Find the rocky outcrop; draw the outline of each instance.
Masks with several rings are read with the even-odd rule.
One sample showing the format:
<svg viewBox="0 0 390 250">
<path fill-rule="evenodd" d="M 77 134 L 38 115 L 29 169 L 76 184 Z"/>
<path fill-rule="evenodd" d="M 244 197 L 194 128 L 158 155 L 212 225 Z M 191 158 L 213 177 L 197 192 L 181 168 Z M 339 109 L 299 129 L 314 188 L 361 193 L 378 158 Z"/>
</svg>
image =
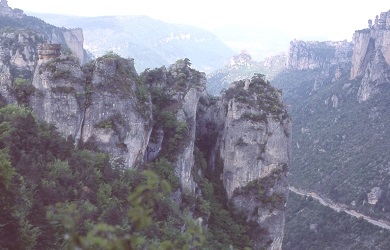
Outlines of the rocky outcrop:
<svg viewBox="0 0 390 250">
<path fill-rule="evenodd" d="M 245 50 L 242 50 L 240 54 L 238 55 L 233 56 L 230 61 L 230 65 L 231 67 L 238 66 L 251 66 L 253 63 L 251 55 Z"/>
<path fill-rule="evenodd" d="M 365 71 L 359 86 L 357 97 L 358 101 L 361 102 L 367 101 L 369 98 L 378 93 L 380 90 L 379 86 L 384 84 L 388 84 L 390 81 L 390 65 L 386 61 L 385 57 L 380 49 L 376 49 L 371 51 L 372 55 L 370 55 L 370 58 L 365 67 Z"/>
<path fill-rule="evenodd" d="M 33 86 L 37 89 L 31 101 L 32 107 L 38 118 L 55 125 L 63 135 L 73 137 L 77 143 L 94 145 L 110 155 L 112 161 L 121 161 L 126 167 L 133 167 L 142 162 L 151 131 L 151 110 L 150 103 L 139 101 L 136 92 L 136 74 L 132 60 L 127 60 L 115 56 L 107 58 L 100 58 L 82 69 L 75 57 L 53 59 L 37 66 L 33 80 Z"/>
<path fill-rule="evenodd" d="M 164 67 L 150 71 L 146 71 L 143 77 L 150 85 L 151 92 L 160 93 L 154 97 L 159 104 L 159 113 L 153 118 L 160 121 L 160 123 L 155 122 L 152 136 L 154 139 L 149 142 L 146 155 L 148 160 L 152 160 L 158 155 L 168 158 L 173 163 L 176 174 L 179 178 L 181 189 L 190 193 L 195 194 L 196 184 L 193 178 L 194 156 L 194 151 L 196 132 L 196 117 L 199 98 L 205 90 L 206 79 L 204 74 L 190 68 L 190 62 L 186 60 L 179 60 L 167 69 Z M 165 124 L 168 119 L 172 119 L 171 124 Z M 163 99 L 161 95 L 165 96 Z"/>
<path fill-rule="evenodd" d="M 188 142 L 186 146 L 183 150 L 178 156 L 175 165 L 175 169 L 180 179 L 182 188 L 187 190 L 191 192 L 191 193 L 195 193 L 196 184 L 193 179 L 193 174 L 192 170 L 194 165 L 194 149 L 195 143 L 196 121 L 196 115 L 198 103 L 201 93 L 204 89 L 205 79 L 203 79 L 202 86 L 201 88 L 191 87 L 182 100 L 184 105 L 178 111 L 177 116 L 178 120 L 187 124 L 188 134 Z"/>
<path fill-rule="evenodd" d="M 5 16 L 16 18 L 22 18 L 24 15 L 23 11 L 19 9 L 13 9 L 8 6 L 8 1 L 6 0 L 1 0 L 0 5 L 0 15 Z"/>
<path fill-rule="evenodd" d="M 85 112 L 81 135 L 82 142 L 86 143 L 91 142 L 97 145 L 99 149 L 109 153 L 113 160 L 123 160 L 126 167 L 133 167 L 142 162 L 151 131 L 151 107 L 149 102 L 138 100 L 136 92 L 137 88 L 136 83 L 137 74 L 135 70 L 133 61 L 120 58 L 116 56 L 97 59 L 92 65 L 85 66 L 84 70 L 87 75 L 86 89 Z"/>
<path fill-rule="evenodd" d="M 73 29 L 66 29 L 53 29 L 51 33 L 48 33 L 46 39 L 48 43 L 57 44 L 62 44 L 63 49 L 67 49 L 70 51 L 65 51 L 64 50 L 65 54 L 70 54 L 74 56 L 79 60 L 80 64 L 84 64 L 88 59 L 87 54 L 83 47 L 84 39 L 83 32 L 81 28 Z"/>
<path fill-rule="evenodd" d="M 8 103 L 12 102 L 16 102 L 16 98 L 10 93 L 17 87 L 15 83 L 16 78 L 27 80 L 31 78 L 36 67 L 38 58 L 37 49 L 37 44 L 41 42 L 44 38 L 29 31 L 14 32 L 10 31 L 0 33 L 0 94 Z"/>
<path fill-rule="evenodd" d="M 371 21 L 368 29 L 360 30 L 356 31 L 353 37 L 354 49 L 353 48 L 352 64 L 350 72 L 350 80 L 361 78 L 361 83 L 359 87 L 358 98 L 359 102 L 365 101 L 379 91 L 378 86 L 385 83 L 389 82 L 390 56 L 390 32 L 389 25 L 390 11 L 381 13 L 380 18 L 376 17 L 374 26 Z"/>
<path fill-rule="evenodd" d="M 300 70 L 309 69 L 323 68 L 328 67 L 331 65 L 338 65 L 350 62 L 350 57 L 352 53 L 352 43 L 345 41 L 336 42 L 330 41 L 324 42 L 295 40 L 290 43 L 290 46 L 287 61 L 287 68 Z"/>
<path fill-rule="evenodd" d="M 198 124 L 200 135 L 214 141 L 210 143 L 211 147 L 208 160 L 211 168 L 215 167 L 216 158 L 224 164 L 221 178 L 229 200 L 238 211 L 245 216 L 247 222 L 252 222 L 256 224 L 251 236 L 255 249 L 281 249 L 284 224 L 284 208 L 287 198 L 287 171 L 290 160 L 290 148 L 291 134 L 290 121 L 281 101 L 281 94 L 266 82 L 263 77 L 258 75 L 250 80 L 235 82 L 222 96 L 220 100 L 211 105 L 202 107 Z"/>
<path fill-rule="evenodd" d="M 74 56 L 75 56 L 80 59 L 80 64 L 83 64 L 88 60 L 86 52 L 83 47 L 84 42 L 84 38 L 82 29 L 81 28 L 77 28 L 75 29 L 67 29 L 63 31 L 63 35 L 64 41 L 66 45 L 70 50 Z"/>
<path fill-rule="evenodd" d="M 368 64 L 371 59 L 373 55 L 375 50 L 379 50 L 383 55 L 387 64 L 390 64 L 390 19 L 390 11 L 381 13 L 380 20 L 376 15 L 375 25 L 370 25 L 368 29 L 359 30 L 354 33 L 353 40 L 354 46 L 353 50 L 352 63 L 350 78 L 354 79 L 358 76 L 364 74 Z"/>
<path fill-rule="evenodd" d="M 4 17 L 5 26 L 7 26 L 9 31 L 14 34 L 28 32 L 25 30 L 30 30 L 30 33 L 34 33 L 34 36 L 38 36 L 40 38 L 42 43 L 57 44 L 62 44 L 63 54 L 71 54 L 77 58 L 82 65 L 89 59 L 89 57 L 83 46 L 84 41 L 83 32 L 81 28 L 73 29 L 59 28 L 46 23 L 41 20 L 34 17 L 25 15 L 22 10 L 9 8 L 7 1 L 3 0 L 0 5 L 0 17 Z M 31 61 L 35 63 L 35 60 Z M 14 31 L 18 30 L 18 32 Z M 35 41 L 36 37 L 34 37 Z"/>
<path fill-rule="evenodd" d="M 35 71 L 32 84 L 35 88 L 34 96 L 31 99 L 31 105 L 34 112 L 38 119 L 54 124 L 62 134 L 66 137 L 70 136 L 74 138 L 80 138 L 81 129 L 84 112 L 84 100 L 82 99 L 85 94 L 84 88 L 85 76 L 81 70 L 80 66 L 75 58 L 60 58 L 38 66 Z"/>
<path fill-rule="evenodd" d="M 368 203 L 372 205 L 375 205 L 381 197 L 382 195 L 383 190 L 379 187 L 376 187 L 372 188 L 370 192 L 367 195 L 368 199 Z"/>
</svg>

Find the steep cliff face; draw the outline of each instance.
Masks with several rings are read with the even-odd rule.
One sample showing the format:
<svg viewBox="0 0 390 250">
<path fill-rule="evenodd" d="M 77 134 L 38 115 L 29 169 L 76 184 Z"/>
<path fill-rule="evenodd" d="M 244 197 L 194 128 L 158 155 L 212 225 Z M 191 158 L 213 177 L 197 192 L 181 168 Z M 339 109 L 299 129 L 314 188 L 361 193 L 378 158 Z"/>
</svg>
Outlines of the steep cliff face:
<svg viewBox="0 0 390 250">
<path fill-rule="evenodd" d="M 86 95 L 85 114 L 81 135 L 82 141 L 85 143 L 92 142 L 97 144 L 99 148 L 106 152 L 109 152 L 113 159 L 123 159 L 126 167 L 132 167 L 142 162 L 143 157 L 151 131 L 151 110 L 150 103 L 146 100 L 138 100 L 136 92 L 137 88 L 136 83 L 137 74 L 135 70 L 133 61 L 124 59 L 116 56 L 99 58 L 93 63 L 84 67 L 87 77 L 86 87 L 87 91 Z"/>
<path fill-rule="evenodd" d="M 202 75 L 197 85 L 191 86 L 181 101 L 183 106 L 178 110 L 177 116 L 178 120 L 187 124 L 188 134 L 188 143 L 184 148 L 181 154 L 178 155 L 175 166 L 176 173 L 178 173 L 181 185 L 184 189 L 189 190 L 194 194 L 196 186 L 193 179 L 194 153 L 195 140 L 196 124 L 196 117 L 198 102 L 201 94 L 205 89 L 205 75 Z M 184 65 L 180 65 L 173 70 L 181 69 Z"/>
<path fill-rule="evenodd" d="M 370 58 L 364 68 L 364 74 L 361 81 L 357 95 L 358 102 L 363 102 L 368 100 L 371 97 L 379 92 L 380 90 L 379 86 L 384 84 L 388 84 L 390 81 L 390 64 L 387 63 L 385 57 L 380 49 L 376 49 L 370 52 Z"/>
<path fill-rule="evenodd" d="M 88 56 L 86 52 L 83 47 L 84 42 L 84 38 L 82 29 L 78 28 L 74 29 L 54 29 L 50 35 L 49 33 L 46 39 L 48 43 L 61 44 L 62 44 L 64 48 L 68 48 L 70 52 L 73 56 L 77 57 L 80 63 L 80 64 L 84 64 L 88 59 Z"/>
<path fill-rule="evenodd" d="M 359 102 L 367 101 L 372 96 L 379 92 L 378 85 L 389 83 L 390 47 L 390 34 L 389 25 L 390 11 L 381 13 L 380 20 L 377 15 L 374 26 L 369 19 L 369 28 L 367 29 L 356 31 L 353 37 L 354 47 L 352 59 L 352 64 L 350 72 L 350 79 L 361 79 L 361 83 L 359 88 L 358 97 Z"/>
<path fill-rule="evenodd" d="M 195 193 L 196 185 L 193 179 L 194 155 L 194 150 L 196 126 L 196 116 L 199 99 L 205 89 L 205 74 L 192 69 L 188 60 L 179 60 L 167 69 L 165 67 L 145 72 L 142 77 L 152 93 L 152 102 L 159 107 L 154 108 L 154 126 L 152 136 L 154 139 L 150 141 L 147 149 L 146 156 L 146 161 L 152 161 L 159 155 L 167 158 L 173 163 L 176 175 L 179 177 L 181 189 L 193 194 Z"/>
<path fill-rule="evenodd" d="M 325 42 L 307 41 L 294 40 L 290 44 L 289 54 L 287 60 L 287 68 L 301 70 L 308 69 L 323 68 L 338 64 L 350 62 L 350 57 L 352 53 L 352 43 L 345 41 L 336 42 L 330 41 Z"/>
<path fill-rule="evenodd" d="M 21 31 L 17 32 L 11 31 L 4 31 L 0 33 L 0 91 L 2 96 L 7 102 L 11 102 L 15 101 L 15 97 L 10 94 L 10 90 L 16 87 L 14 83 L 16 78 L 20 78 L 27 79 L 31 78 L 38 60 L 37 44 L 43 41 L 42 37 L 32 32 L 26 31 Z"/>
<path fill-rule="evenodd" d="M 127 60 L 114 56 L 101 58 L 82 68 L 75 57 L 54 59 L 38 65 L 33 80 L 33 86 L 37 89 L 31 99 L 31 105 L 38 118 L 54 124 L 63 135 L 73 137 L 77 143 L 94 145 L 105 152 L 109 153 L 113 161 L 121 161 L 126 167 L 132 167 L 142 162 L 144 154 L 151 131 L 151 109 L 149 101 L 139 101 L 136 92 L 137 88 L 135 80 L 137 76 L 132 60 Z"/>
<path fill-rule="evenodd" d="M 376 16 L 375 25 L 369 25 L 370 28 L 356 31 L 353 37 L 354 48 L 353 51 L 351 73 L 350 78 L 354 79 L 358 76 L 364 74 L 370 60 L 375 51 L 380 51 L 384 58 L 387 64 L 390 64 L 390 29 L 389 31 L 390 23 L 389 19 L 390 17 L 390 11 L 381 13 L 380 19 Z"/>
<path fill-rule="evenodd" d="M 268 237 L 273 241 L 269 246 L 262 238 L 253 237 L 255 250 L 266 246 L 270 249 L 281 249 L 284 224 L 284 209 L 287 199 L 287 170 L 290 159 L 290 124 L 287 114 L 282 105 L 280 93 L 265 84 L 259 79 L 252 79 L 252 81 L 233 87 L 234 91 L 246 91 L 249 96 L 243 99 L 237 94 L 230 100 L 228 92 L 228 107 L 224 129 L 223 142 L 220 149 L 220 153 L 224 163 L 223 182 L 228 195 L 235 207 L 239 208 L 246 216 L 248 221 L 256 222 L 258 230 L 264 229 L 268 231 Z"/>
<path fill-rule="evenodd" d="M 62 44 L 64 54 L 71 54 L 79 59 L 80 64 L 85 63 L 89 58 L 89 57 L 83 46 L 84 41 L 83 32 L 80 28 L 74 29 L 59 28 L 49 24 L 35 17 L 25 15 L 21 9 L 13 9 L 8 6 L 7 1 L 4 1 L 0 7 L 0 18 L 2 25 L 1 33 L 11 33 L 15 34 L 22 33 L 28 33 L 27 30 L 40 38 L 39 43 L 55 43 Z M 20 57 L 24 56 L 24 54 L 20 53 Z M 29 60 L 34 63 L 35 63 L 35 60 Z"/>
<path fill-rule="evenodd" d="M 222 162 L 223 168 L 221 177 L 227 196 L 234 208 L 240 211 L 245 217 L 247 222 L 256 223 L 251 236 L 255 249 L 261 249 L 265 247 L 269 249 L 281 249 L 284 224 L 284 207 L 286 202 L 288 187 L 286 174 L 290 160 L 290 121 L 281 101 L 280 93 L 269 85 L 261 76 L 256 76 L 250 80 L 236 82 L 223 94 L 222 99 L 209 107 L 202 109 L 199 126 L 199 131 L 214 141 L 208 145 L 212 145 L 209 155 L 209 161 L 211 168 L 215 167 L 216 160 Z"/>
<path fill-rule="evenodd" d="M 80 138 L 82 124 L 84 113 L 83 105 L 85 93 L 84 89 L 85 77 L 76 58 L 59 58 L 57 59 L 37 66 L 33 78 L 32 84 L 35 88 L 35 92 L 31 99 L 31 106 L 38 119 L 44 120 L 49 123 L 53 123 L 66 137 L 71 136 L 74 138 Z"/>
</svg>

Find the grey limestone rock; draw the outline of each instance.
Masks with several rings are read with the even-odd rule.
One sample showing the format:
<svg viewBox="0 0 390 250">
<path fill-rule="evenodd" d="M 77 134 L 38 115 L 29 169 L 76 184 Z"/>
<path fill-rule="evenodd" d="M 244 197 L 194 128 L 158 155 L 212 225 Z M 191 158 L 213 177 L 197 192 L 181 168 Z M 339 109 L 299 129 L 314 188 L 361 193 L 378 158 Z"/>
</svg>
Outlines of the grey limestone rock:
<svg viewBox="0 0 390 250">
<path fill-rule="evenodd" d="M 352 53 L 353 44 L 351 42 L 343 41 L 334 42 L 334 41 L 319 42 L 315 41 L 309 41 L 294 40 L 290 44 L 289 52 L 286 65 L 288 69 L 296 69 L 300 70 L 307 69 L 312 69 L 329 67 L 329 65 L 344 64 L 350 62 L 350 56 Z"/>
<path fill-rule="evenodd" d="M 216 157 L 224 164 L 221 178 L 229 200 L 236 210 L 243 214 L 247 221 L 255 223 L 254 232 L 250 236 L 254 243 L 254 249 L 281 249 L 284 225 L 284 209 L 288 192 L 287 173 L 290 162 L 291 124 L 286 111 L 283 106 L 280 93 L 269 85 L 261 76 L 256 76 L 250 80 L 237 81 L 218 99 L 203 98 L 199 108 L 198 128 L 200 135 L 204 138 L 210 137 L 211 147 L 208 161 L 211 168 L 215 167 Z"/>
</svg>

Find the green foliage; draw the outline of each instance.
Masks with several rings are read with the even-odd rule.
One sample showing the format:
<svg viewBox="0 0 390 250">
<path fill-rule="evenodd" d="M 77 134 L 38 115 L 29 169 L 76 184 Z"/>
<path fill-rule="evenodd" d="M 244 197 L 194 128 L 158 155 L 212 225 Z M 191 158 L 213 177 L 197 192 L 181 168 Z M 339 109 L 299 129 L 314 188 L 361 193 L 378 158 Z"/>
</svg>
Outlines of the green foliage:
<svg viewBox="0 0 390 250">
<path fill-rule="evenodd" d="M 152 164 L 152 168 L 157 174 L 150 171 L 143 172 L 125 169 L 119 162 L 111 165 L 107 155 L 87 150 L 74 150 L 72 140 L 66 140 L 51 126 L 36 121 L 28 109 L 15 106 L 6 106 L 0 110 L 0 187 L 2 191 L 0 195 L 0 242 L 2 246 L 13 249 L 70 249 L 74 248 L 89 249 L 200 249 L 205 241 L 201 224 L 195 223 L 185 207 L 181 208 L 171 200 L 171 183 L 176 190 L 179 182 L 171 163 L 163 158 Z M 202 211 L 207 214 L 207 203 L 203 202 Z M 186 229 L 181 233 L 184 224 Z"/>
<path fill-rule="evenodd" d="M 169 183 L 173 190 L 176 190 L 179 186 L 179 179 L 175 172 L 175 170 L 173 166 L 166 158 L 162 157 L 160 158 L 154 162 L 152 167 L 153 171 L 157 173 L 157 174 L 162 180 L 166 180 Z"/>
<path fill-rule="evenodd" d="M 147 228 L 152 224 L 152 220 L 151 215 L 153 211 L 153 208 L 157 202 L 163 199 L 163 193 L 170 193 L 170 187 L 168 183 L 164 181 L 160 182 L 157 175 L 152 172 L 145 171 L 144 174 L 146 178 L 146 184 L 138 186 L 133 193 L 129 196 L 129 200 L 132 207 L 129 212 L 129 216 L 133 225 L 133 231 L 138 231 L 143 230 Z"/>
<path fill-rule="evenodd" d="M 33 85 L 28 80 L 24 78 L 19 77 L 14 79 L 12 87 L 10 89 L 10 94 L 14 96 L 16 99 L 19 105 L 24 106 L 28 106 L 29 104 L 29 100 L 30 96 L 34 94 L 35 89 Z"/>
<path fill-rule="evenodd" d="M 250 227 L 243 218 L 240 218 L 234 215 L 234 211 L 229 207 L 227 206 L 228 202 L 226 193 L 221 180 L 219 177 L 222 170 L 222 163 L 218 157 L 215 169 L 214 171 L 207 171 L 200 185 L 203 193 L 203 199 L 199 201 L 198 210 L 208 216 L 209 230 L 207 236 L 207 245 L 212 249 L 227 249 L 232 248 L 243 249 L 247 247 L 251 247 L 251 242 L 249 238 Z"/>
<path fill-rule="evenodd" d="M 35 31 L 42 32 L 46 30 L 53 30 L 55 27 L 52 25 L 46 23 L 42 20 L 38 18 L 24 15 L 22 18 L 15 18 L 4 15 L 3 15 L 1 16 L 0 17 L 0 21 L 2 24 L 1 30 L 4 32 L 9 32 L 21 29 L 27 30 L 31 30 Z M 14 11 L 16 10 L 15 8 Z"/>
<path fill-rule="evenodd" d="M 266 116 L 265 114 L 258 114 L 248 113 L 244 113 L 241 115 L 241 119 L 247 120 L 255 122 L 266 122 L 267 117 Z"/>
<path fill-rule="evenodd" d="M 254 199 L 259 201 L 266 207 L 271 210 L 276 209 L 283 209 L 286 202 L 286 196 L 282 193 L 273 193 L 271 188 L 275 186 L 277 181 L 281 180 L 282 176 L 286 173 L 281 169 L 274 169 L 269 175 L 252 181 L 245 186 L 234 191 L 233 196 L 244 195 L 252 195 Z"/>
<path fill-rule="evenodd" d="M 223 95 L 227 100 L 234 99 L 240 103 L 246 104 L 253 108 L 260 111 L 261 109 L 262 113 L 258 115 L 247 113 L 243 114 L 242 118 L 253 121 L 267 121 L 267 116 L 270 116 L 276 119 L 281 120 L 287 119 L 288 117 L 287 111 L 282 103 L 281 96 L 281 92 L 272 86 L 269 82 L 265 80 L 265 76 L 261 74 L 254 74 L 250 81 L 249 80 L 243 81 L 245 80 L 236 81 L 233 86 L 227 90 L 223 91 Z M 247 83 L 247 89 L 244 87 Z"/>
<path fill-rule="evenodd" d="M 95 124 L 95 128 L 99 128 L 109 130 L 113 130 L 116 134 L 120 134 L 121 127 L 124 125 L 124 119 L 123 119 L 121 114 L 117 113 L 115 113 L 107 118 L 100 121 L 99 123 Z"/>
<path fill-rule="evenodd" d="M 150 96 L 148 91 L 146 87 L 140 84 L 137 84 L 136 93 L 138 100 L 140 100 L 142 102 L 146 102 L 148 100 L 149 96 Z"/>
<path fill-rule="evenodd" d="M 11 104 L 10 105 L 0 108 L 0 114 L 2 118 L 4 123 L 8 122 L 13 119 L 17 117 L 26 117 L 33 114 L 32 113 L 31 110 L 25 107 L 18 107 L 17 105 Z"/>
<path fill-rule="evenodd" d="M 148 233 L 153 227 L 155 223 L 153 217 L 156 212 L 155 207 L 157 204 L 164 200 L 166 195 L 170 193 L 170 187 L 168 183 L 164 181 L 160 181 L 156 174 L 150 171 L 142 172 L 146 182 L 136 187 L 134 191 L 129 195 L 128 199 L 131 206 L 128 213 L 129 218 L 131 223 L 129 228 L 123 235 L 118 228 L 105 223 L 101 223 L 94 225 L 85 235 L 81 235 L 77 229 L 77 207 L 74 205 L 56 208 L 62 217 L 62 222 L 65 227 L 65 234 L 67 239 L 66 244 L 69 248 L 90 249 L 157 249 L 161 250 L 176 249 L 198 249 L 203 246 L 204 240 L 202 229 L 200 225 L 191 220 L 187 221 L 185 231 L 181 234 L 169 240 L 159 241 L 155 235 Z M 54 216 L 54 213 L 49 216 Z"/>
<path fill-rule="evenodd" d="M 7 149 L 1 149 L 0 152 L 0 182 L 2 187 L 3 185 L 6 189 L 9 186 L 15 174 L 15 170 L 12 166 L 10 161 L 10 157 Z"/>
<path fill-rule="evenodd" d="M 390 160 L 389 155 L 386 149 L 390 140 L 389 121 L 390 113 L 388 107 L 389 102 L 388 97 L 390 93 L 386 84 L 377 86 L 379 92 L 370 99 L 361 103 L 357 99 L 361 79 L 349 81 L 347 74 L 336 81 L 333 80 L 334 74 L 324 76 L 319 69 L 299 71 L 293 70 L 285 72 L 272 81 L 279 87 L 283 89 L 286 101 L 291 104 L 291 114 L 294 120 L 292 124 L 293 141 L 292 145 L 294 154 L 292 162 L 290 183 L 301 189 L 313 191 L 331 199 L 335 202 L 344 204 L 353 209 L 376 218 L 390 219 L 389 208 L 390 200 L 388 184 L 390 180 L 389 175 L 383 174 Z M 376 205 L 367 205 L 367 195 L 373 187 L 380 187 L 383 191 L 383 195 Z M 334 95 L 339 101 L 338 107 L 333 107 L 331 99 Z M 313 81 L 322 78 L 315 91 L 313 87 Z M 330 72 L 334 72 L 336 68 L 330 68 Z M 357 205 L 352 206 L 352 202 Z"/>
<path fill-rule="evenodd" d="M 121 58 L 118 54 L 113 52 L 114 51 L 107 51 L 102 57 L 102 58 L 109 59 L 117 59 Z"/>
</svg>

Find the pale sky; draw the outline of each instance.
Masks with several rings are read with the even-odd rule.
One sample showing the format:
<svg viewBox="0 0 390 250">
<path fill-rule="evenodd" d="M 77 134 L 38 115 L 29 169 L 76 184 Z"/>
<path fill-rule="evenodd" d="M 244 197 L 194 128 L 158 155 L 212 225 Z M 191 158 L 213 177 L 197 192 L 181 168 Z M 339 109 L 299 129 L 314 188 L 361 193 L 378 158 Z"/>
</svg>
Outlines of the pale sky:
<svg viewBox="0 0 390 250">
<path fill-rule="evenodd" d="M 269 0 L 265 1 L 257 0 L 239 0 L 235 1 L 223 0 L 194 0 L 190 1 L 180 0 L 112 0 L 105 1 L 97 0 L 8 0 L 8 5 L 13 8 L 18 8 L 30 12 L 64 14 L 84 16 L 129 15 L 144 15 L 167 22 L 187 24 L 210 30 L 223 25 L 238 24 L 242 25 L 251 24 L 255 32 L 257 27 L 274 27 L 291 35 L 292 39 L 302 39 L 306 37 L 322 37 L 329 40 L 342 40 L 346 39 L 350 41 L 355 30 L 366 28 L 368 19 L 373 19 L 382 12 L 390 10 L 390 2 L 382 0 L 367 0 L 363 1 L 339 0 Z"/>
</svg>

